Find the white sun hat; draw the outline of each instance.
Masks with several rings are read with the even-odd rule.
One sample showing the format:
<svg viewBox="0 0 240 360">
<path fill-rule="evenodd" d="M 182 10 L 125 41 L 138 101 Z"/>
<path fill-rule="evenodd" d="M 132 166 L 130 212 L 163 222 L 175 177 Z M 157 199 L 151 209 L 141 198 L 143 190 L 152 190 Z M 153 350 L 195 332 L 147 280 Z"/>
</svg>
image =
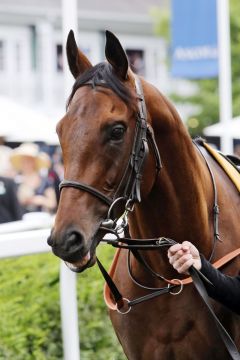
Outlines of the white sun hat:
<svg viewBox="0 0 240 360">
<path fill-rule="evenodd" d="M 10 160 L 12 164 L 12 165 L 17 171 L 21 170 L 22 161 L 23 157 L 27 157 L 31 158 L 35 160 L 36 168 L 38 170 L 43 169 L 47 169 L 51 166 L 51 162 L 50 158 L 46 153 L 42 152 L 39 151 L 39 146 L 33 143 L 23 143 L 17 148 L 13 150 L 10 156 Z"/>
</svg>

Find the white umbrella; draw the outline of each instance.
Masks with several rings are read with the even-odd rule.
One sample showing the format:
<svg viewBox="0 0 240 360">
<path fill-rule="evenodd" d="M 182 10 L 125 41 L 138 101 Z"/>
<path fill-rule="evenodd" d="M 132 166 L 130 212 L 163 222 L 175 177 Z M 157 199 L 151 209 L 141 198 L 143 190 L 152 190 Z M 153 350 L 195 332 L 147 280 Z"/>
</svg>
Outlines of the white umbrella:
<svg viewBox="0 0 240 360">
<path fill-rule="evenodd" d="M 38 141 L 42 141 L 53 144 L 58 144 L 58 140 L 55 129 L 58 118 L 51 118 L 39 112 L 20 104 L 16 103 L 10 99 L 0 96 L 0 136 L 4 136 L 8 142 Z"/>
<path fill-rule="evenodd" d="M 216 124 L 206 127 L 203 132 L 204 132 L 205 135 L 210 136 L 223 136 L 227 131 L 232 138 L 236 139 L 240 139 L 240 116 L 237 117 L 233 119 L 226 125 L 220 122 Z"/>
</svg>

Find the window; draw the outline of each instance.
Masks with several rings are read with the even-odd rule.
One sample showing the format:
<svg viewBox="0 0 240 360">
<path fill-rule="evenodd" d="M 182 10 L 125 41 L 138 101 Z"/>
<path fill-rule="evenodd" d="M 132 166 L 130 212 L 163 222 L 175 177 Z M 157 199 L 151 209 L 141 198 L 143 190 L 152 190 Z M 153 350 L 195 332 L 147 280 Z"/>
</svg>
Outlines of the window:
<svg viewBox="0 0 240 360">
<path fill-rule="evenodd" d="M 21 47 L 19 43 L 17 42 L 15 47 L 16 55 L 16 71 L 19 72 L 21 71 Z"/>
<path fill-rule="evenodd" d="M 62 72 L 63 70 L 63 49 L 61 44 L 57 44 L 56 47 L 56 68 L 57 72 Z M 81 48 L 81 51 L 89 58 L 91 54 L 91 50 L 90 48 L 86 46 L 87 47 Z"/>
<path fill-rule="evenodd" d="M 56 69 L 58 72 L 62 72 L 63 70 L 63 49 L 61 44 L 57 44 L 56 47 Z"/>
<path fill-rule="evenodd" d="M 32 25 L 30 25 L 30 26 L 31 42 L 30 50 L 31 52 L 31 67 L 33 71 L 37 70 L 37 36 L 36 26 Z"/>
<path fill-rule="evenodd" d="M 5 53 L 4 44 L 4 43 L 1 39 L 0 41 L 0 71 L 3 71 L 5 67 L 5 61 L 4 54 L 5 56 L 4 51 Z"/>
<path fill-rule="evenodd" d="M 136 74 L 140 75 L 145 76 L 145 66 L 144 51 L 139 49 L 126 49 L 127 57 L 128 55 L 129 63 L 131 68 Z"/>
</svg>

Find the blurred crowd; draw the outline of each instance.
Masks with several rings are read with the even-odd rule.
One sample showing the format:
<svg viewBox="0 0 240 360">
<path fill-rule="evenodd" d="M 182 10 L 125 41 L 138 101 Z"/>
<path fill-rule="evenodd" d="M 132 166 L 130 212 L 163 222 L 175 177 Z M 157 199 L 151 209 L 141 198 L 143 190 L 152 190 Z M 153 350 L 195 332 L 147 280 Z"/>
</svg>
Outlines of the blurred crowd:
<svg viewBox="0 0 240 360">
<path fill-rule="evenodd" d="M 13 149 L 5 145 L 0 143 L 0 223 L 4 223 L 12 221 L 21 220 L 28 212 L 46 212 L 50 214 L 55 214 L 59 198 L 59 184 L 63 177 L 63 169 L 61 151 L 59 147 L 46 147 L 40 146 L 34 143 L 24 143 Z"/>
</svg>

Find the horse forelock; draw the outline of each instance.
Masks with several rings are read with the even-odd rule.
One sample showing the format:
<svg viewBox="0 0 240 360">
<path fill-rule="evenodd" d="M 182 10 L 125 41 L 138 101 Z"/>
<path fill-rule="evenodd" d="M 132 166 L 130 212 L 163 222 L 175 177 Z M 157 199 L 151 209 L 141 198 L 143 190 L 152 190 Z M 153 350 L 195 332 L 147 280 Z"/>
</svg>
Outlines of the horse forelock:
<svg viewBox="0 0 240 360">
<path fill-rule="evenodd" d="M 114 72 L 113 68 L 109 63 L 105 62 L 101 62 L 88 70 L 78 77 L 75 82 L 73 86 L 72 91 L 70 95 L 67 104 L 68 108 L 77 90 L 82 86 L 87 83 L 91 81 L 94 87 L 94 83 L 96 86 L 104 82 L 103 86 L 108 88 L 112 90 L 124 103 L 133 108 L 137 107 L 136 106 L 136 97 L 135 93 L 130 90 L 119 78 Z M 95 90 L 100 90 L 101 88 L 99 87 Z"/>
</svg>

